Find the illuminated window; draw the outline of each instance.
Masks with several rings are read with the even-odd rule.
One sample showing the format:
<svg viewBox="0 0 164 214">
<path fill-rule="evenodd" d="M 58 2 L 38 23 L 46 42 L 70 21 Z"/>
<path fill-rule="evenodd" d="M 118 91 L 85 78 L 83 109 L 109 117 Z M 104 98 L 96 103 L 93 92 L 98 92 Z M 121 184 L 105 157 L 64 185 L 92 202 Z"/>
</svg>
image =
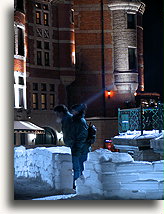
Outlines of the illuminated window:
<svg viewBox="0 0 164 214">
<path fill-rule="evenodd" d="M 128 48 L 128 52 L 129 66 L 129 70 L 136 70 L 137 65 L 136 58 L 136 48 Z"/>
<path fill-rule="evenodd" d="M 45 52 L 45 66 L 49 66 L 49 52 Z"/>
<path fill-rule="evenodd" d="M 74 21 L 74 9 L 71 9 L 71 22 L 73 25 Z"/>
<path fill-rule="evenodd" d="M 24 75 L 20 72 L 15 71 L 14 74 L 14 102 L 15 100 L 14 104 L 14 107 L 17 108 L 26 108 L 26 87 L 25 82 Z"/>
<path fill-rule="evenodd" d="M 55 102 L 54 104 L 55 96 L 54 94 L 50 94 L 50 109 L 53 110 L 54 108 Z"/>
<path fill-rule="evenodd" d="M 33 90 L 36 91 L 38 90 L 38 83 L 33 83 Z"/>
<path fill-rule="evenodd" d="M 48 13 L 44 13 L 43 16 L 44 25 L 47 26 L 48 26 Z"/>
<path fill-rule="evenodd" d="M 22 29 L 18 27 L 18 55 L 23 56 L 24 56 L 24 36 L 23 29 Z"/>
<path fill-rule="evenodd" d="M 41 13 L 42 12 L 38 11 L 36 13 L 36 24 L 41 24 Z"/>
<path fill-rule="evenodd" d="M 46 84 L 45 83 L 41 83 L 41 91 L 46 91 Z"/>
<path fill-rule="evenodd" d="M 37 65 L 42 65 L 42 52 L 41 51 L 37 51 Z"/>
<path fill-rule="evenodd" d="M 33 93 L 32 96 L 32 108 L 35 109 L 33 110 L 38 109 L 38 94 L 37 93 Z"/>
<path fill-rule="evenodd" d="M 136 15 L 134 14 L 127 14 L 127 28 L 130 29 L 136 29 Z"/>
<path fill-rule="evenodd" d="M 44 42 L 44 49 L 49 50 L 49 42 Z"/>
<path fill-rule="evenodd" d="M 41 94 L 41 108 L 42 110 L 46 109 L 46 94 Z"/>
<path fill-rule="evenodd" d="M 38 49 L 42 49 L 42 42 L 41 41 L 37 41 L 37 47 Z"/>
</svg>

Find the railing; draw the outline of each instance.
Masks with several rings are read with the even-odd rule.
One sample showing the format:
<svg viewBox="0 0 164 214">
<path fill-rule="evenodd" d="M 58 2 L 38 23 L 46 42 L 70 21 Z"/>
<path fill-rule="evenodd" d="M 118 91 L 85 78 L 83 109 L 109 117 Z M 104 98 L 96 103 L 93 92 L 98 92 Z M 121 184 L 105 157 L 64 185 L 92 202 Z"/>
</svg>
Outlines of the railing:
<svg viewBox="0 0 164 214">
<path fill-rule="evenodd" d="M 143 134 L 143 130 L 159 130 L 160 133 L 163 129 L 163 125 L 164 109 L 164 104 L 158 103 L 158 107 L 156 108 L 143 108 L 125 109 L 121 109 L 123 110 L 118 109 L 118 129 L 119 133 L 125 132 L 129 130 L 131 131 L 136 130 L 140 130 L 141 132 L 141 134 Z"/>
</svg>

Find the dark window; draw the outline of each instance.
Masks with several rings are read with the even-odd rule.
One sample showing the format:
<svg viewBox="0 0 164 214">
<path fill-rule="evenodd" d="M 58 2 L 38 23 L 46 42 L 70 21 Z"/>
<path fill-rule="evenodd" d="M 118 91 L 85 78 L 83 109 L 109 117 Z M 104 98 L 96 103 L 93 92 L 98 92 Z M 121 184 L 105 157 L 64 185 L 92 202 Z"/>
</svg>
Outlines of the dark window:
<svg viewBox="0 0 164 214">
<path fill-rule="evenodd" d="M 35 109 L 33 110 L 38 109 L 38 94 L 37 93 L 33 93 L 32 98 L 32 108 Z"/>
<path fill-rule="evenodd" d="M 41 94 L 41 108 L 42 110 L 46 109 L 46 94 Z"/>
<path fill-rule="evenodd" d="M 50 109 L 53 110 L 54 108 L 54 102 L 55 98 L 54 94 L 50 94 Z"/>
<path fill-rule="evenodd" d="M 14 32 L 14 56 L 16 53 L 16 37 Z"/>
<path fill-rule="evenodd" d="M 129 70 L 136 70 L 136 48 L 128 48 L 128 52 L 129 64 Z"/>
<path fill-rule="evenodd" d="M 50 50 L 49 49 L 49 42 L 44 42 L 44 49 Z"/>
<path fill-rule="evenodd" d="M 43 5 L 43 10 L 48 10 L 48 5 L 44 4 Z"/>
<path fill-rule="evenodd" d="M 142 16 L 143 15 L 139 14 L 137 16 L 137 25 L 143 27 L 143 21 Z"/>
<path fill-rule="evenodd" d="M 48 13 L 44 13 L 43 16 L 44 25 L 47 26 L 48 26 Z"/>
<path fill-rule="evenodd" d="M 24 56 L 24 36 L 23 29 L 19 28 L 18 29 L 18 55 Z"/>
<path fill-rule="evenodd" d="M 50 91 L 55 91 L 55 85 L 54 84 L 51 84 L 49 85 Z"/>
<path fill-rule="evenodd" d="M 19 107 L 24 107 L 23 94 L 23 89 L 19 89 Z"/>
<path fill-rule="evenodd" d="M 19 85 L 24 85 L 24 78 L 23 77 L 19 77 Z"/>
<path fill-rule="evenodd" d="M 136 15 L 134 14 L 127 14 L 127 28 L 130 29 L 136 29 Z"/>
<path fill-rule="evenodd" d="M 33 83 L 33 90 L 36 91 L 38 90 L 38 83 Z"/>
<path fill-rule="evenodd" d="M 41 4 L 40 3 L 36 3 L 35 6 L 37 9 L 41 9 Z"/>
<path fill-rule="evenodd" d="M 38 11 L 36 13 L 36 24 L 41 24 L 41 13 L 42 12 Z"/>
<path fill-rule="evenodd" d="M 24 12 L 24 0 L 17 0 L 16 3 L 16 10 L 21 11 L 19 12 Z"/>
<path fill-rule="evenodd" d="M 37 47 L 38 49 L 42 49 L 42 41 L 37 41 Z"/>
<path fill-rule="evenodd" d="M 46 91 L 46 84 L 45 83 L 41 83 L 41 91 Z"/>
<path fill-rule="evenodd" d="M 37 51 L 37 65 L 42 65 L 42 52 L 41 51 Z"/>
<path fill-rule="evenodd" d="M 74 23 L 74 11 L 75 10 L 71 9 L 71 22 Z"/>
<path fill-rule="evenodd" d="M 49 66 L 49 52 L 45 52 L 45 66 Z"/>
</svg>

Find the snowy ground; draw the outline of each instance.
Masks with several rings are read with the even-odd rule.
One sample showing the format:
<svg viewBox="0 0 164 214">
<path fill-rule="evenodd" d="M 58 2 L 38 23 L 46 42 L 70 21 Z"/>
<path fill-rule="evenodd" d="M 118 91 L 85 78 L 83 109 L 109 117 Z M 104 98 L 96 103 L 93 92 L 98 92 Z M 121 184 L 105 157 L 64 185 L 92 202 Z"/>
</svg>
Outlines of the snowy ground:
<svg viewBox="0 0 164 214">
<path fill-rule="evenodd" d="M 50 186 L 43 182 L 38 181 L 38 183 L 36 180 L 27 178 L 21 178 L 21 177 L 14 180 L 14 200 L 30 200 L 38 198 L 42 198 L 52 196 L 54 196 L 58 198 L 58 195 L 61 195 L 61 192 L 58 192 L 52 189 Z M 76 192 L 74 191 L 72 191 L 72 194 Z M 65 193 L 65 195 L 69 194 L 70 192 L 69 193 Z M 52 200 L 50 199 L 43 199 L 46 200 Z"/>
<path fill-rule="evenodd" d="M 58 195 L 46 197 L 34 199 L 31 200 L 62 200 L 60 199 L 64 200 L 72 198 L 76 196 L 76 194 L 70 194 L 66 195 Z"/>
</svg>

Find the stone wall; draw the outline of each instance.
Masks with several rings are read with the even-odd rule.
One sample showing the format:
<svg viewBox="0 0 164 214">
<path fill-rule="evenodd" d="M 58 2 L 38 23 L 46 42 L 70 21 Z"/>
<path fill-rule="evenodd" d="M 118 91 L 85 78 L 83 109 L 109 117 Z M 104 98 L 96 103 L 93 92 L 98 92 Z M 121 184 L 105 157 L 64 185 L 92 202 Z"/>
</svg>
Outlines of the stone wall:
<svg viewBox="0 0 164 214">
<path fill-rule="evenodd" d="M 33 149 L 26 149 L 25 147 L 21 146 L 19 147 L 15 147 L 14 150 L 14 163 L 15 179 L 20 178 L 18 177 L 31 178 L 35 179 L 39 182 L 45 182 L 51 186 L 54 190 L 63 191 L 68 191 L 73 189 L 73 182 L 72 163 L 71 150 L 67 147 L 52 147 L 50 148 L 40 147 Z"/>
<path fill-rule="evenodd" d="M 134 161 L 132 157 L 128 154 L 124 153 L 113 153 L 107 150 L 100 149 L 93 152 L 89 153 L 88 159 L 85 163 L 83 174 L 76 182 L 77 195 L 91 195 L 97 194 L 106 199 L 164 199 L 163 187 L 164 180 L 163 171 L 164 161 L 148 162 Z"/>
</svg>

